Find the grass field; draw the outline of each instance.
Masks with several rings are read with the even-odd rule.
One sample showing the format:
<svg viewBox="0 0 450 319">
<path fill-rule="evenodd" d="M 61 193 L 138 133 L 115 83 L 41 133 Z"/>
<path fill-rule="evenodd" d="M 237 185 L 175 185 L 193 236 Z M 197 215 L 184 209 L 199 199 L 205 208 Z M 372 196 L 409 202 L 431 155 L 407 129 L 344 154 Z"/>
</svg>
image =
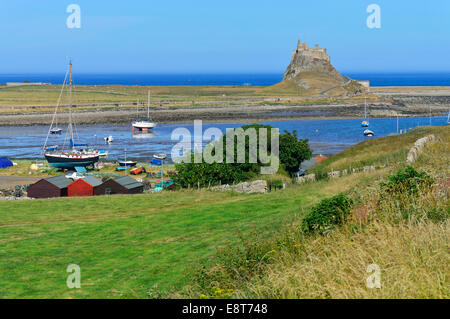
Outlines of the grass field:
<svg viewBox="0 0 450 319">
<path fill-rule="evenodd" d="M 133 297 L 145 298 L 148 291 L 155 284 L 162 288 L 181 287 L 186 283 L 185 272 L 197 261 L 213 255 L 216 249 L 226 243 L 238 242 L 238 230 L 244 233 L 252 229 L 269 233 L 290 219 L 295 214 L 302 214 L 308 206 L 322 198 L 366 180 L 367 176 L 312 185 L 294 186 L 286 190 L 263 195 L 243 195 L 202 191 L 191 191 L 145 195 L 84 198 L 69 198 L 0 203 L 0 267 L 2 275 L 0 279 L 0 295 L 4 298 L 18 297 L 29 298 L 35 297 L 42 298 L 92 297 L 96 298 Z M 68 290 L 65 283 L 66 268 L 71 262 L 81 266 L 83 287 L 79 290 Z"/>
<path fill-rule="evenodd" d="M 371 194 L 387 173 L 394 171 L 393 165 L 370 173 L 358 173 L 336 179 L 290 186 L 286 189 L 266 194 L 248 195 L 227 192 L 193 191 L 165 192 L 157 194 L 123 195 L 100 197 L 0 202 L 0 298 L 147 298 L 155 284 L 162 291 L 168 291 L 174 296 L 198 296 L 205 291 L 191 290 L 187 294 L 185 289 L 193 284 L 188 274 L 197 268 L 195 264 L 213 259 L 218 250 L 243 244 L 240 237 L 257 232 L 260 239 L 277 238 L 280 230 L 303 217 L 312 205 L 325 198 L 341 192 L 360 190 Z M 436 250 L 430 249 L 428 255 L 417 254 L 417 259 L 409 259 L 408 254 L 403 254 L 408 271 L 393 273 L 391 279 L 405 273 L 405 281 L 418 277 L 435 282 L 429 271 L 448 258 L 441 234 L 431 224 L 428 228 L 430 237 L 417 228 L 408 236 L 402 236 L 403 230 L 397 227 L 390 230 L 383 225 L 375 237 L 369 231 L 365 237 L 355 241 L 351 238 L 352 230 L 336 235 L 336 246 L 330 241 L 312 240 L 311 252 L 318 256 L 317 263 L 308 262 L 311 268 L 304 268 L 304 260 L 291 255 L 291 259 L 281 257 L 275 267 L 269 267 L 263 273 L 265 277 L 254 277 L 251 282 L 239 282 L 235 296 L 295 297 L 299 296 L 334 297 L 371 296 L 363 294 L 344 293 L 354 282 L 356 275 L 348 276 L 351 263 L 362 260 L 354 252 L 362 251 L 372 238 L 378 242 L 364 257 L 382 253 L 389 243 L 388 235 L 397 232 L 402 240 L 396 241 L 397 253 L 401 252 L 402 244 L 414 237 L 418 244 L 430 238 Z M 377 147 L 377 141 L 386 147 L 390 145 L 406 146 L 415 139 L 414 135 L 422 136 L 434 131 L 441 141 L 427 148 L 427 153 L 419 158 L 418 165 L 427 170 L 448 177 L 448 127 L 422 129 L 418 134 L 415 130 L 405 135 L 373 140 L 369 146 L 364 143 L 343 153 L 338 159 L 344 163 L 361 162 L 360 158 Z M 81 267 L 82 289 L 68 289 L 66 285 L 66 267 L 73 262 Z M 295 269 L 309 269 L 310 286 L 304 290 L 296 289 L 305 283 Z M 335 286 L 327 291 L 326 280 L 334 271 L 338 271 L 338 280 L 331 281 Z M 336 262 L 341 260 L 343 268 L 334 268 L 333 259 L 326 259 L 336 250 Z M 388 264 L 396 261 L 394 253 L 383 260 Z M 412 241 L 408 250 L 422 249 Z M 354 241 L 356 246 L 342 246 L 338 244 Z M 422 268 L 421 274 L 414 270 L 415 263 Z M 336 162 L 332 157 L 323 169 Z M 414 291 L 413 282 L 406 291 Z M 392 290 L 402 297 L 402 290 Z M 431 266 L 424 268 L 419 260 Z M 438 289 L 437 297 L 446 290 Z M 449 226 L 440 226 L 445 233 Z M 448 285 L 445 277 L 441 284 Z M 433 257 L 437 251 L 441 257 Z M 426 290 L 418 291 L 426 295 Z M 440 275 L 448 276 L 445 271 Z"/>
<path fill-rule="evenodd" d="M 358 102 L 362 102 L 361 97 L 342 97 L 342 92 L 337 96 L 318 96 L 317 90 L 313 92 L 306 90 L 300 90 L 290 84 L 281 83 L 271 87 L 235 86 L 124 86 L 119 85 L 103 86 L 73 86 L 73 102 L 79 110 L 102 109 L 114 110 L 135 107 L 135 103 L 140 102 L 144 108 L 147 102 L 148 90 L 151 90 L 151 106 L 168 108 L 237 105 L 268 104 L 301 105 Z M 6 87 L 0 88 L 0 113 L 20 113 L 51 112 L 55 110 L 51 107 L 56 105 L 61 88 L 60 84 L 50 86 L 40 86 Z M 67 94 L 65 91 L 61 100 L 62 105 L 67 105 Z M 377 97 L 369 95 L 367 101 L 372 102 L 378 101 Z"/>
</svg>

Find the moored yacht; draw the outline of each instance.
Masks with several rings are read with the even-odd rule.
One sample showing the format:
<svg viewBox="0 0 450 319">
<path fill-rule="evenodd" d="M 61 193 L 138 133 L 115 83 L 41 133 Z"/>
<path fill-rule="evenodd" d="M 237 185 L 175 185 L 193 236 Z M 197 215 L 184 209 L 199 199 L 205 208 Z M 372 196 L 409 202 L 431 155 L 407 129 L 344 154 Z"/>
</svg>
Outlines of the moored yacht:
<svg viewBox="0 0 450 319">
<path fill-rule="evenodd" d="M 69 93 L 69 113 L 68 136 L 67 136 L 62 147 L 56 146 L 47 147 L 47 144 L 50 134 L 60 134 L 52 132 L 62 129 L 52 127 L 56 115 L 56 111 L 43 149 L 45 157 L 50 165 L 57 168 L 66 169 L 71 169 L 79 167 L 84 167 L 92 165 L 99 161 L 99 152 L 94 149 L 80 149 L 77 147 L 87 147 L 87 144 L 78 144 L 74 142 L 72 114 L 72 64 L 70 61 L 68 70 L 69 78 L 69 85 L 68 89 Z M 57 109 L 58 108 L 60 99 L 63 91 L 66 85 L 67 73 L 62 87 L 61 92 L 58 102 Z M 69 138 L 68 149 L 65 149 L 66 141 L 67 137 Z"/>
<path fill-rule="evenodd" d="M 146 132 L 149 130 L 153 129 L 156 125 L 156 123 L 152 122 L 150 119 L 149 109 L 150 107 L 150 91 L 148 91 L 148 95 L 147 114 L 147 118 L 137 118 L 133 121 L 132 125 L 132 129 L 133 133 L 136 130 Z"/>
</svg>

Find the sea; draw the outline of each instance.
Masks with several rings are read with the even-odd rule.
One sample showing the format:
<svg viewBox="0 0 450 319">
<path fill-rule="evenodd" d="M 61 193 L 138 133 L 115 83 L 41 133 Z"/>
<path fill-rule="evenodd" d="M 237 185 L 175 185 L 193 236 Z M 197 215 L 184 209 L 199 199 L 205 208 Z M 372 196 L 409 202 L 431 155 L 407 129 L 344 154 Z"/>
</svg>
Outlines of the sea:
<svg viewBox="0 0 450 319">
<path fill-rule="evenodd" d="M 193 122 L 180 124 L 159 123 L 152 133 L 144 134 L 132 134 L 130 125 L 77 125 L 76 137 L 78 141 L 107 150 L 111 160 L 121 159 L 127 156 L 133 159 L 149 159 L 153 154 L 164 153 L 170 155 L 173 146 L 180 141 L 172 139 L 172 134 L 176 128 L 186 128 L 192 135 L 192 142 L 194 143 Z M 80 74 L 74 73 L 74 83 L 81 85 L 158 85 L 162 86 L 177 85 L 205 85 L 266 86 L 281 82 L 282 73 L 238 74 Z M 264 121 L 259 123 L 269 124 L 280 129 L 290 131 L 297 130 L 300 138 L 308 139 L 315 154 L 334 154 L 371 137 L 364 137 L 360 119 L 328 119 L 330 120 Z M 14 127 L 0 127 L 0 156 L 8 156 L 12 158 L 39 158 L 48 130 L 48 126 L 18 126 Z M 351 78 L 361 80 L 369 80 L 372 86 L 450 86 L 450 72 L 417 73 L 343 73 Z M 61 84 L 64 74 L 0 74 L 0 83 L 11 82 L 48 82 L 54 84 Z M 403 117 L 399 119 L 398 130 L 407 131 L 418 126 L 435 125 L 447 125 L 447 117 Z M 375 138 L 397 133 L 397 118 L 372 118 L 370 122 L 370 129 L 375 132 Z M 241 127 L 243 123 L 225 122 L 221 123 L 203 123 L 203 131 L 214 126 L 224 133 L 227 128 Z M 65 136 L 51 136 L 48 145 L 63 144 Z M 103 138 L 112 135 L 115 141 L 109 145 L 103 143 Z M 201 144 L 205 146 L 208 142 L 203 140 Z"/>
<path fill-rule="evenodd" d="M 77 125 L 74 133 L 77 142 L 84 143 L 109 152 L 108 159 L 112 160 L 129 159 L 151 159 L 154 154 L 166 153 L 170 162 L 173 147 L 182 141 L 184 146 L 198 149 L 207 145 L 211 140 L 205 136 L 206 129 L 217 128 L 223 134 L 227 128 L 233 128 L 242 127 L 243 123 L 226 122 L 218 123 L 202 123 L 202 127 L 197 131 L 193 130 L 195 125 L 191 122 L 182 124 L 164 123 L 159 123 L 153 132 L 132 134 L 131 125 Z M 368 139 L 385 136 L 407 131 L 419 126 L 436 126 L 447 125 L 447 117 L 402 117 L 398 119 L 398 128 L 396 118 L 370 118 L 370 129 L 375 132 L 375 137 L 364 137 L 360 119 L 297 120 L 275 121 L 262 121 L 258 123 L 266 124 L 279 128 L 280 132 L 296 130 L 300 138 L 308 140 L 314 154 L 334 154 L 342 151 L 353 145 Z M 8 156 L 12 158 L 42 158 L 41 151 L 47 136 L 48 126 L 17 126 L 15 127 L 0 127 L 0 156 Z M 47 145 L 68 145 L 66 129 L 61 136 L 50 135 Z M 106 144 L 102 138 L 112 136 L 114 140 L 111 144 Z M 177 130 L 185 129 L 182 137 L 176 135 Z"/>
<path fill-rule="evenodd" d="M 235 74 L 231 73 L 213 74 L 155 74 L 133 73 L 99 74 L 73 73 L 74 84 L 83 85 L 140 85 L 163 86 L 192 85 L 221 85 L 244 86 L 268 86 L 276 84 L 282 80 L 283 73 L 249 73 Z M 356 80 L 369 80 L 371 86 L 450 86 L 450 72 L 421 72 L 399 73 L 344 73 L 342 74 Z M 64 79 L 64 74 L 39 74 L 0 74 L 0 84 L 4 84 L 7 82 L 22 82 L 26 81 L 35 82 L 42 82 L 56 84 L 61 84 Z"/>
</svg>

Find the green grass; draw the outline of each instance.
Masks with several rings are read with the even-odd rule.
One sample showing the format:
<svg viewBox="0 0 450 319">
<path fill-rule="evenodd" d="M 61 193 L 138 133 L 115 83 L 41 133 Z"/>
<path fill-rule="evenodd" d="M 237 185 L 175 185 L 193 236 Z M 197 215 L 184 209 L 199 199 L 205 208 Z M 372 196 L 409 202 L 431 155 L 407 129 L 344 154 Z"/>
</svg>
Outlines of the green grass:
<svg viewBox="0 0 450 319">
<path fill-rule="evenodd" d="M 152 107 L 177 108 L 216 107 L 220 106 L 272 104 L 301 105 L 325 104 L 328 100 L 331 103 L 348 103 L 352 101 L 358 101 L 360 97 L 338 97 L 339 101 L 335 98 L 312 97 L 318 92 L 298 88 L 297 84 L 283 82 L 276 85 L 267 87 L 257 86 L 135 86 L 110 85 L 96 86 L 74 85 L 73 90 L 73 103 L 78 105 L 77 110 L 134 110 L 136 101 L 146 104 L 148 91 L 150 88 L 152 95 Z M 0 114 L 23 113 L 54 112 L 53 107 L 56 103 L 61 89 L 60 85 L 46 86 L 4 87 L 0 89 Z M 312 86 L 319 85 L 324 89 L 335 84 L 326 82 L 319 76 L 320 81 L 312 77 Z M 62 110 L 66 109 L 67 99 L 66 91 L 61 98 Z M 89 104 L 103 104 L 93 106 Z M 373 96 L 368 98 L 377 99 Z M 282 97 L 282 101 L 277 100 Z"/>
<path fill-rule="evenodd" d="M 310 206 L 322 199 L 350 189 L 372 189 L 391 168 L 387 168 L 368 173 L 353 174 L 336 179 L 290 186 L 284 190 L 267 194 L 249 195 L 226 192 L 192 191 L 168 192 L 153 194 L 105 196 L 86 198 L 64 198 L 45 200 L 15 201 L 0 201 L 0 298 L 146 298 L 150 289 L 156 284 L 163 291 L 180 291 L 192 282 L 187 275 L 194 265 L 215 256 L 217 250 L 228 245 L 242 245 L 239 233 L 246 234 L 256 232 L 263 237 L 271 238 L 284 225 L 302 218 Z M 330 159 L 328 165 L 340 161 L 346 165 L 358 161 L 369 153 L 376 154 L 393 144 L 405 147 L 414 140 L 433 131 L 439 136 L 448 135 L 448 128 L 430 128 L 404 135 L 375 140 L 358 145 L 343 155 Z M 448 172 L 448 156 L 440 156 L 442 148 L 437 144 L 428 148 L 427 152 L 432 158 L 422 156 L 419 161 Z M 82 288 L 70 290 L 66 286 L 66 268 L 71 262 L 81 266 Z M 376 141 L 383 145 L 382 149 L 374 153 L 373 148 L 380 147 Z"/>
<path fill-rule="evenodd" d="M 449 166 L 450 158 L 449 146 L 450 138 L 448 128 L 427 128 L 419 131 L 426 134 L 433 130 L 437 138 L 436 143 L 427 143 L 413 167 L 420 172 L 426 172 L 434 181 L 431 185 L 422 183 L 415 193 L 407 191 L 408 184 L 403 180 L 404 186 L 385 191 L 379 183 L 386 180 L 386 174 L 396 173 L 398 169 L 405 170 L 405 161 L 378 171 L 378 176 L 369 175 L 347 194 L 354 202 L 350 216 L 343 225 L 336 226 L 327 235 L 306 233 L 302 230 L 303 220 L 301 216 L 295 216 L 270 236 L 263 238 L 257 233 L 242 236 L 243 247 L 239 249 L 232 246 L 219 250 L 214 258 L 204 262 L 192 272 L 192 281 L 181 292 L 173 293 L 173 297 L 234 298 L 255 299 L 288 298 L 293 299 L 316 298 L 437 298 L 448 299 L 450 295 L 450 268 L 445 266 L 449 264 L 448 238 L 450 234 Z M 381 287 L 372 289 L 366 286 L 368 265 L 376 263 L 381 271 Z M 396 145 L 397 137 L 390 137 L 379 142 L 386 147 L 389 141 Z M 361 156 L 357 153 L 347 153 L 346 160 L 350 161 Z M 374 140 L 372 146 L 379 146 Z M 372 152 L 370 147 L 364 151 Z"/>
<path fill-rule="evenodd" d="M 325 161 L 315 166 L 311 170 L 312 174 L 322 171 L 342 170 L 346 169 L 350 170 L 353 168 L 361 168 L 365 166 L 374 165 L 382 166 L 383 165 L 394 165 L 405 161 L 406 157 L 410 149 L 414 144 L 417 139 L 429 134 L 448 135 L 450 131 L 449 127 L 420 127 L 412 130 L 405 134 L 390 136 L 368 140 L 353 146 L 342 152 L 331 156 Z"/>
<path fill-rule="evenodd" d="M 301 214 L 305 208 L 322 198 L 358 182 L 356 178 L 338 187 L 334 183 L 294 186 L 284 191 L 261 195 L 245 195 L 226 192 L 190 191 L 170 193 L 81 198 L 66 198 L 43 200 L 0 202 L 0 297 L 5 298 L 97 298 L 134 297 L 145 298 L 149 289 L 156 284 L 163 289 L 182 287 L 186 282 L 186 272 L 193 263 L 213 255 L 217 248 L 226 244 L 239 242 L 238 230 L 244 233 L 252 229 L 268 234 L 296 214 Z M 65 281 L 67 277 L 66 266 L 72 263 L 80 265 L 82 272 L 82 289 L 72 291 L 66 287 Z"/>
</svg>

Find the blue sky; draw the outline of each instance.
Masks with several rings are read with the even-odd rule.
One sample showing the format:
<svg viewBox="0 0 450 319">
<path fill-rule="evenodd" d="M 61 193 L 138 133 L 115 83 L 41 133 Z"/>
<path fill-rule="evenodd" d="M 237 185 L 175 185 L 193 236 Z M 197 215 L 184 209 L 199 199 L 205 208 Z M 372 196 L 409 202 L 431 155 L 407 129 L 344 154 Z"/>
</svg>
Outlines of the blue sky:
<svg viewBox="0 0 450 319">
<path fill-rule="evenodd" d="M 283 72 L 289 62 L 298 37 L 312 45 L 316 43 L 327 48 L 334 65 L 340 72 L 375 72 L 450 71 L 450 0 L 421 1 L 417 0 L 348 0 L 344 1 L 262 0 L 219 1 L 211 0 L 126 1 L 80 0 L 0 0 L 0 47 L 0 73 L 64 72 L 68 57 L 72 58 L 78 72 L 91 73 L 120 73 L 124 72 L 163 73 L 246 73 Z M 81 29 L 68 29 L 66 25 L 66 7 L 73 3 L 81 6 Z M 366 27 L 367 6 L 374 3 L 381 7 L 381 29 L 370 29 Z"/>
</svg>

